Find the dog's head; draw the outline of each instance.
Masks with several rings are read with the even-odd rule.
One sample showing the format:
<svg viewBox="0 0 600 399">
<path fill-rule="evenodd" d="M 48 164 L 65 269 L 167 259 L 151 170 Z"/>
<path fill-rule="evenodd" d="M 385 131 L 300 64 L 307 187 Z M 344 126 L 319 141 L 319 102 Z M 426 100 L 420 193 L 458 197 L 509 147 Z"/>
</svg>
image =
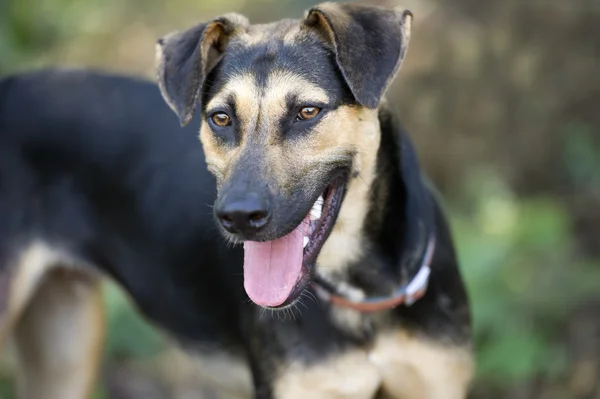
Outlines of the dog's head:
<svg viewBox="0 0 600 399">
<path fill-rule="evenodd" d="M 325 3 L 308 11 L 302 20 L 285 20 L 265 25 L 250 25 L 245 17 L 235 14 L 228 14 L 185 31 L 167 35 L 157 42 L 158 81 L 163 96 L 183 124 L 188 124 L 199 102 L 203 118 L 200 134 L 208 167 L 217 179 L 218 195 L 214 209 L 225 236 L 231 240 L 244 241 L 245 258 L 244 267 L 246 292 L 255 303 L 269 307 L 281 307 L 291 304 L 310 281 L 311 270 L 317 259 L 328 267 L 342 265 L 360 250 L 359 237 L 368 204 L 369 187 L 373 177 L 380 132 L 377 109 L 387 88 L 402 62 L 408 45 L 412 15 L 408 11 L 350 4 Z"/>
</svg>

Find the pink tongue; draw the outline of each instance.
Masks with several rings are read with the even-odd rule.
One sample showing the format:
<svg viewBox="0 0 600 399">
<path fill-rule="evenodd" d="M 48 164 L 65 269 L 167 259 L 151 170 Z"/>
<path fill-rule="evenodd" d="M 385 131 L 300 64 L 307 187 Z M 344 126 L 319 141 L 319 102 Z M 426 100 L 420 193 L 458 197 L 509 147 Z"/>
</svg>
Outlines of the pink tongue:
<svg viewBox="0 0 600 399">
<path fill-rule="evenodd" d="M 245 241 L 244 246 L 244 285 L 246 292 L 252 301 L 260 306 L 273 307 L 283 304 L 289 296 L 295 285 L 301 277 L 303 256 L 303 240 L 309 221 L 308 217 L 293 231 L 287 235 L 276 240 L 265 242 L 255 242 Z"/>
</svg>

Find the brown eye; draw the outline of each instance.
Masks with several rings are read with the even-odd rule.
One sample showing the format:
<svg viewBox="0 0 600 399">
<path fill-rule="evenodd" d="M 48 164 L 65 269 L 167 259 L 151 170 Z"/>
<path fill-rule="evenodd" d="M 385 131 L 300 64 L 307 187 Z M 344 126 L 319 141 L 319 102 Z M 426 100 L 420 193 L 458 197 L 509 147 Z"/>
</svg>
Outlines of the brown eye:
<svg viewBox="0 0 600 399">
<path fill-rule="evenodd" d="M 211 118 L 214 124 L 220 127 L 225 127 L 230 125 L 231 123 L 231 118 L 225 113 L 221 112 L 217 112 L 211 116 Z"/>
<path fill-rule="evenodd" d="M 305 107 L 300 110 L 300 111 L 297 116 L 297 120 L 309 120 L 315 117 L 320 113 L 321 109 L 316 107 Z"/>
</svg>

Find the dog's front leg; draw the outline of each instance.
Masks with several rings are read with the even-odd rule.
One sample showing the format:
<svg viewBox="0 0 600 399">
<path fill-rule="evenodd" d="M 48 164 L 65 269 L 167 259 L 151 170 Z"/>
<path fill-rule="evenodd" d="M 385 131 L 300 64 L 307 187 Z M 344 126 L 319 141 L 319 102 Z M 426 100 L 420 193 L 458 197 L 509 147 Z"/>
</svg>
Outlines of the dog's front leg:
<svg viewBox="0 0 600 399">
<path fill-rule="evenodd" d="M 47 277 L 25 310 L 16 327 L 15 334 L 20 364 L 19 387 L 19 399 L 82 399 L 90 397 L 101 358 L 104 335 L 104 321 L 100 283 L 97 279 L 77 273 L 57 270 Z"/>
</svg>

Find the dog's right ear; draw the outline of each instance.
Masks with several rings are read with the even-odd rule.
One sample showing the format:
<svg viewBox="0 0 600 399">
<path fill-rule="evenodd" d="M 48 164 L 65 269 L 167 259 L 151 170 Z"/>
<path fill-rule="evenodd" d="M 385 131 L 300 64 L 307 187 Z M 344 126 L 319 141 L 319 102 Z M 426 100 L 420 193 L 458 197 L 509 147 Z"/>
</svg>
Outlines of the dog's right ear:
<svg viewBox="0 0 600 399">
<path fill-rule="evenodd" d="M 351 91 L 358 103 L 369 108 L 377 107 L 405 57 L 409 42 L 413 15 L 409 10 L 397 8 L 385 8 L 377 6 L 354 3 L 340 3 L 326 2 L 311 8 L 304 19 L 304 25 L 318 32 L 332 46 L 338 66 Z"/>
<path fill-rule="evenodd" d="M 237 30 L 248 26 L 248 20 L 240 14 L 231 13 L 218 18 L 210 22 L 199 24 L 185 31 L 171 33 L 159 39 L 156 46 L 156 56 L 158 85 L 166 102 L 177 115 L 182 126 L 187 125 L 193 116 L 205 78 L 212 68 L 217 65 L 223 56 L 230 38 Z"/>
</svg>

